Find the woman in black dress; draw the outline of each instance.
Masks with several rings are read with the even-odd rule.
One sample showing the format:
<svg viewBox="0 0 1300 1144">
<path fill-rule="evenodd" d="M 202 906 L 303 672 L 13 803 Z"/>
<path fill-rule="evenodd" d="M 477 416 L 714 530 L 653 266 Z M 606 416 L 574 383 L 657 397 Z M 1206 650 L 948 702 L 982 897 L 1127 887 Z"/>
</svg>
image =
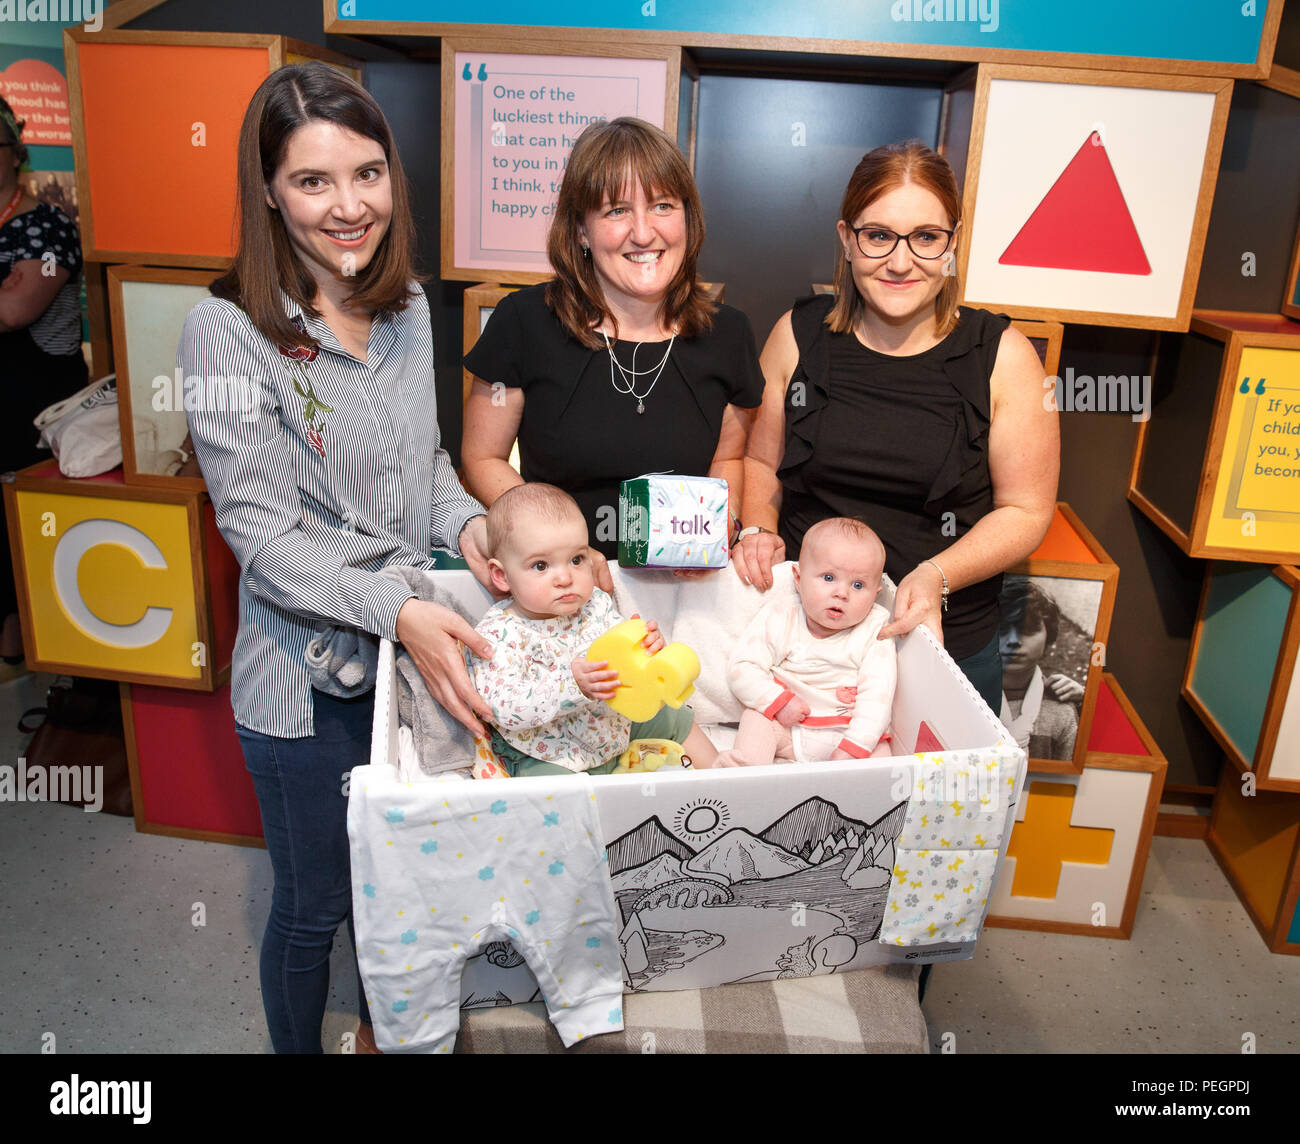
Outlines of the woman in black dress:
<svg viewBox="0 0 1300 1144">
<path fill-rule="evenodd" d="M 638 119 L 623 118 L 587 127 L 574 145 L 560 190 L 547 244 L 554 280 L 514 292 L 498 305 L 464 364 L 476 376 L 466 408 L 462 456 L 466 486 L 485 505 L 524 480 L 553 483 L 570 493 L 584 511 L 593 548 L 607 558 L 616 553 L 618 492 L 622 480 L 652 471 L 720 477 L 728 480 L 733 516 L 739 508 L 745 443 L 752 412 L 762 399 L 763 382 L 751 327 L 742 312 L 709 301 L 695 274 L 705 229 L 698 194 L 682 153 L 662 131 Z M 518 437 L 522 476 L 507 461 Z M 608 579 L 601 559 L 597 560 L 599 578 Z"/>
<path fill-rule="evenodd" d="M 886 545 L 888 573 L 898 586 L 894 620 L 881 635 L 901 635 L 924 623 L 938 637 L 994 711 L 1002 696 L 998 643 L 998 599 L 1002 572 L 1036 549 L 1053 517 L 1059 464 L 1057 414 L 1043 402 L 1043 369 L 1033 347 L 1003 316 L 960 306 L 955 253 L 960 227 L 960 199 L 951 167 L 928 147 L 916 142 L 879 147 L 864 157 L 848 183 L 837 228 L 843 255 L 835 270 L 835 295 L 803 300 L 778 320 L 762 353 L 766 391 L 748 443 L 742 533 L 731 560 L 743 582 L 769 587 L 773 562 L 796 557 L 808 526 L 828 516 L 859 516 L 875 529 Z"/>
</svg>

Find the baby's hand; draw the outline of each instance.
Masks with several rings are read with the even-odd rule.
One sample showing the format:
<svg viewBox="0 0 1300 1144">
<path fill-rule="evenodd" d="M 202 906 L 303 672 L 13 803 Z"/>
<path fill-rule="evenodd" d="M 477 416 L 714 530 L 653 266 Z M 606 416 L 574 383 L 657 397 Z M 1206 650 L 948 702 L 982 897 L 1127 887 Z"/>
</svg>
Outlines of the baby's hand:
<svg viewBox="0 0 1300 1144">
<path fill-rule="evenodd" d="M 775 716 L 776 721 L 781 725 L 787 728 L 804 721 L 810 713 L 810 707 L 802 700 L 795 697 L 778 710 Z"/>
<path fill-rule="evenodd" d="M 650 655 L 656 654 L 666 646 L 666 641 L 656 622 L 651 620 L 646 622 L 647 634 L 642 640 L 642 644 Z"/>
<path fill-rule="evenodd" d="M 1082 702 L 1085 692 L 1085 688 L 1067 675 L 1061 674 L 1053 674 L 1045 680 L 1046 686 L 1058 701 L 1073 704 L 1078 704 Z"/>
<path fill-rule="evenodd" d="M 836 689 L 835 694 L 837 702 L 844 706 L 848 711 L 852 711 L 856 703 L 857 691 L 857 686 L 841 686 Z"/>
<path fill-rule="evenodd" d="M 571 669 L 580 691 L 590 700 L 607 702 L 615 696 L 619 685 L 617 672 L 609 669 L 608 661 L 591 661 L 578 657 L 571 662 Z"/>
<path fill-rule="evenodd" d="M 840 748 L 836 748 L 829 757 L 830 761 L 852 760 L 855 757 Z"/>
</svg>

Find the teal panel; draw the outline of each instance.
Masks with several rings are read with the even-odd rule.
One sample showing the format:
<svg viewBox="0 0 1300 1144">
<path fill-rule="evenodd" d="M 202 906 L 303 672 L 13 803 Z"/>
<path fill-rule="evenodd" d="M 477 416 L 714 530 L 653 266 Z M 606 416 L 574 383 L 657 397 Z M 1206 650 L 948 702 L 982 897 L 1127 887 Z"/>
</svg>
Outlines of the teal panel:
<svg viewBox="0 0 1300 1144">
<path fill-rule="evenodd" d="M 1300 899 L 1298 899 L 1287 940 L 1292 943 L 1300 943 Z"/>
<path fill-rule="evenodd" d="M 1248 761 L 1253 761 L 1292 593 L 1266 566 L 1219 565 L 1211 579 L 1204 622 L 1190 687 Z"/>
</svg>

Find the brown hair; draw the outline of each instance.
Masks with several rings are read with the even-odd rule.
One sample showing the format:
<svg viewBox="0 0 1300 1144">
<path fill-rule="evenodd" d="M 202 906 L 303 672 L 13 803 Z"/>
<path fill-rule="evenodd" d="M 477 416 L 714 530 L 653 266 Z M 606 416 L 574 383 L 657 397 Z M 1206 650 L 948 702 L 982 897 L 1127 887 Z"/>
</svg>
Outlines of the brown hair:
<svg viewBox="0 0 1300 1144">
<path fill-rule="evenodd" d="M 311 316 L 319 315 L 312 304 L 318 285 L 291 245 L 280 212 L 266 203 L 266 191 L 281 163 L 291 134 L 310 122 L 330 122 L 381 144 L 388 164 L 393 211 L 387 231 L 369 264 L 358 274 L 349 304 L 370 312 L 399 312 L 409 304 L 411 280 L 423 280 L 414 270 L 415 235 L 406 180 L 389 125 L 374 98 L 352 79 L 323 63 L 311 62 L 274 71 L 254 93 L 241 127 L 238 151 L 238 247 L 231 269 L 213 282 L 212 293 L 240 304 L 260 332 L 276 345 L 315 348 L 317 342 L 286 317 L 280 295 L 281 288 Z"/>
<path fill-rule="evenodd" d="M 489 508 L 487 515 L 487 556 L 500 559 L 500 552 L 521 519 L 538 517 L 549 522 L 560 522 L 573 517 L 584 520 L 583 515 L 576 501 L 567 493 L 555 486 L 538 481 L 511 487 L 501 494 Z"/>
<path fill-rule="evenodd" d="M 866 154 L 856 167 L 846 188 L 839 217 L 848 227 L 877 198 L 907 183 L 913 183 L 933 193 L 957 229 L 961 218 L 961 203 L 954 173 L 946 159 L 918 140 L 879 146 Z M 841 250 L 834 273 L 834 304 L 825 322 L 834 333 L 847 333 L 853 330 L 865 305 L 854 281 L 851 265 Z M 954 272 L 946 278 L 935 300 L 935 317 L 939 336 L 946 336 L 957 322 L 960 288 L 955 261 L 950 262 Z M 955 234 L 946 256 L 953 253 L 957 239 Z"/>
<path fill-rule="evenodd" d="M 684 337 L 696 336 L 711 328 L 714 306 L 696 280 L 698 256 L 705 236 L 702 208 L 695 182 L 679 148 L 662 130 L 638 118 L 622 117 L 606 123 L 594 123 L 585 128 L 573 146 L 562 181 L 547 242 L 548 259 L 556 275 L 546 288 L 546 302 L 569 334 L 590 349 L 603 345 L 594 328 L 608 320 L 617 331 L 617 321 L 606 305 L 592 260 L 584 257 L 578 231 L 588 214 L 617 199 L 630 179 L 639 182 L 647 198 L 662 194 L 682 200 L 686 224 L 686 248 L 680 269 L 669 285 L 663 305 L 663 322 Z"/>
<path fill-rule="evenodd" d="M 8 102 L 0 96 L 0 125 L 3 129 L 3 137 L 0 137 L 0 143 L 12 143 L 19 171 L 28 169 L 29 155 L 28 148 L 20 140 L 26 121 L 19 121 Z"/>
</svg>

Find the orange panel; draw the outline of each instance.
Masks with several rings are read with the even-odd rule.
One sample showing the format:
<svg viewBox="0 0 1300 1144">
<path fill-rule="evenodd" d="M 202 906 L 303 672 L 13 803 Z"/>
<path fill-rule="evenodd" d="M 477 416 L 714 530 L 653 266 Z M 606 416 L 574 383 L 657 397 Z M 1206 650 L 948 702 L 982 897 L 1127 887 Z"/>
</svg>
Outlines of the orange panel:
<svg viewBox="0 0 1300 1144">
<path fill-rule="evenodd" d="M 1056 896 L 1063 861 L 1101 865 L 1107 865 L 1115 833 L 1115 829 L 1071 826 L 1070 821 L 1077 789 L 1073 784 L 1033 781 L 1030 785 L 1024 819 L 1014 825 L 1006 856 L 1017 859 L 1011 891 L 1013 895 L 1051 899 Z"/>
<path fill-rule="evenodd" d="M 1249 798 L 1242 796 L 1239 777 L 1230 773 L 1222 779 L 1216 796 L 1214 832 L 1225 859 L 1233 870 L 1251 904 L 1269 929 L 1275 924 L 1283 890 L 1290 873 L 1289 864 L 1300 825 L 1300 800 L 1293 794 L 1259 791 Z"/>
<path fill-rule="evenodd" d="M 1098 560 L 1058 508 L 1054 512 L 1049 529 L 1043 541 L 1030 557 L 1032 559 L 1098 564 Z"/>
<path fill-rule="evenodd" d="M 264 48 L 82 43 L 78 47 L 95 248 L 101 251 L 150 252 L 231 256 L 233 251 L 237 141 L 242 117 L 255 90 L 269 73 L 269 52 Z"/>
</svg>

